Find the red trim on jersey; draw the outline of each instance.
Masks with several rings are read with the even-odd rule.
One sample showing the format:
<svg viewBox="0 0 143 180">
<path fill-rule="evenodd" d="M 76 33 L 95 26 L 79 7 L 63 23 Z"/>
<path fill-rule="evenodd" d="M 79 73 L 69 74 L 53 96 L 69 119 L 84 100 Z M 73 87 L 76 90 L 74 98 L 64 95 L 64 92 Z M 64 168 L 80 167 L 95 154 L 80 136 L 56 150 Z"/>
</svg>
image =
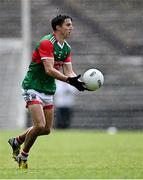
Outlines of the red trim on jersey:
<svg viewBox="0 0 143 180">
<path fill-rule="evenodd" d="M 26 109 L 29 105 L 39 104 L 41 104 L 43 103 L 37 100 L 31 100 L 33 101 L 28 101 L 26 105 Z"/>
<path fill-rule="evenodd" d="M 72 61 L 71 52 L 68 57 L 64 60 L 64 63 L 69 62 L 71 62 Z"/>
<path fill-rule="evenodd" d="M 54 107 L 55 106 L 51 104 L 50 106 L 50 104 L 45 106 L 44 105 L 43 109 L 53 109 Z"/>
</svg>

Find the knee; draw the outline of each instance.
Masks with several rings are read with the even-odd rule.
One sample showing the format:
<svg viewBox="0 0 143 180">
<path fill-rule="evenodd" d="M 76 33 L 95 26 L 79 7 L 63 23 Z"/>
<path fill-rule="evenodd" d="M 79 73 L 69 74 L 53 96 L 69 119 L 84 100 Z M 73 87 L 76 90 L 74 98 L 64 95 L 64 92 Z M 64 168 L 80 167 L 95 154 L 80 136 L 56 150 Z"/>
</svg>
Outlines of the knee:
<svg viewBox="0 0 143 180">
<path fill-rule="evenodd" d="M 39 126 L 38 129 L 38 135 L 49 135 L 51 131 L 50 129 L 45 127 L 46 126 Z"/>
<path fill-rule="evenodd" d="M 43 133 L 45 129 L 45 126 L 41 124 L 40 126 L 40 124 L 35 127 L 35 131 L 37 134 L 38 135 L 44 134 Z"/>
<path fill-rule="evenodd" d="M 48 135 L 51 133 L 51 130 L 48 128 L 49 129 L 45 128 L 45 133 L 43 134 Z"/>
<path fill-rule="evenodd" d="M 51 130 L 51 129 L 46 127 L 44 126 L 46 125 L 40 124 L 36 126 L 35 129 L 35 133 L 38 135 L 46 135 L 50 134 Z"/>
</svg>

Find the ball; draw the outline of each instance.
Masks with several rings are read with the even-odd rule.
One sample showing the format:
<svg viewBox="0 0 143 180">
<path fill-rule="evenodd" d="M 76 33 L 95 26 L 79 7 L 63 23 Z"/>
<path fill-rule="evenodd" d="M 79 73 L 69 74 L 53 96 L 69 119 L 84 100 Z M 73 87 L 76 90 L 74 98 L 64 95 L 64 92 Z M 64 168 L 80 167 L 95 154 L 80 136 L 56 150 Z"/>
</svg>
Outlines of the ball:
<svg viewBox="0 0 143 180">
<path fill-rule="evenodd" d="M 91 91 L 94 91 L 100 88 L 101 88 L 102 84 L 103 86 L 104 81 L 104 77 L 102 73 L 97 69 L 90 69 L 88 70 L 84 73 L 82 78 L 84 83 L 85 83 L 86 88 Z"/>
</svg>

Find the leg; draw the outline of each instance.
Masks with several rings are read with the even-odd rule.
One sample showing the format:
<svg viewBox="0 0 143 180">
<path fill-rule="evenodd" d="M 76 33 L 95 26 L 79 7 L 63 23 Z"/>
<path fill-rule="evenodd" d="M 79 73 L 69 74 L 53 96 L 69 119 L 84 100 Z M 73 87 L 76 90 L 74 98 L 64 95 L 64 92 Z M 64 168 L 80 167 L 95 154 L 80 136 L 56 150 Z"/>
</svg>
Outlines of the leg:
<svg viewBox="0 0 143 180">
<path fill-rule="evenodd" d="M 33 126 L 27 129 L 27 130 L 17 137 L 17 139 L 21 145 L 25 140 L 26 135 L 33 127 Z"/>
<path fill-rule="evenodd" d="M 27 153 L 28 153 L 33 144 L 38 136 L 44 134 L 45 132 L 45 124 L 46 126 L 45 116 L 42 105 L 38 104 L 32 104 L 34 105 L 29 105 L 29 110 L 31 114 L 33 123 L 33 127 L 29 129 L 30 130 L 25 133 L 25 136 L 26 134 L 25 138 L 23 151 Z M 24 133 L 23 136 L 24 138 Z"/>
<path fill-rule="evenodd" d="M 23 150 L 16 158 L 17 163 L 18 161 L 19 167 L 19 168 L 23 169 L 27 169 L 28 167 L 27 161 L 28 155 L 28 153 L 30 149 L 34 143 L 36 139 L 39 135 L 41 135 L 45 133 L 45 124 L 46 126 L 45 116 L 42 105 L 40 104 L 31 104 L 33 105 L 29 105 L 29 107 L 28 107 L 32 117 L 33 125 L 33 126 L 24 133 L 21 137 L 25 138 Z"/>
<path fill-rule="evenodd" d="M 43 135 L 48 135 L 50 132 L 52 126 L 53 120 L 54 112 L 53 108 L 47 109 L 43 109 L 41 105 L 32 105 L 28 107 L 31 113 L 33 121 L 33 127 L 31 127 L 27 132 L 23 134 L 23 138 L 25 135 L 25 139 L 23 151 L 27 153 L 28 153 L 33 144 L 38 136 Z"/>
<path fill-rule="evenodd" d="M 54 111 L 53 107 L 49 108 L 44 109 L 45 119 L 46 124 L 45 127 L 45 134 L 49 134 L 51 130 L 53 123 L 54 115 Z"/>
<path fill-rule="evenodd" d="M 27 160 L 28 154 L 29 151 L 35 141 L 37 137 L 37 136 L 42 135 L 48 135 L 52 126 L 53 118 L 53 109 L 47 109 L 43 110 L 43 108 L 41 106 L 37 105 L 33 105 L 29 107 L 29 109 L 32 115 L 33 121 L 33 126 L 27 133 L 25 139 L 23 151 L 18 155 L 16 159 L 19 164 L 19 168 L 26 169 L 28 168 Z"/>
<path fill-rule="evenodd" d="M 50 133 L 50 129 L 51 129 L 53 123 L 54 109 L 52 108 L 46 108 L 48 109 L 44 109 L 45 121 L 46 125 L 45 123 L 45 130 L 42 130 L 44 131 L 40 134 L 38 135 L 46 135 Z M 28 128 L 28 130 L 27 130 L 23 133 L 20 135 L 19 134 L 20 141 L 21 139 L 24 143 L 26 135 L 33 129 L 33 125 L 32 127 Z"/>
</svg>

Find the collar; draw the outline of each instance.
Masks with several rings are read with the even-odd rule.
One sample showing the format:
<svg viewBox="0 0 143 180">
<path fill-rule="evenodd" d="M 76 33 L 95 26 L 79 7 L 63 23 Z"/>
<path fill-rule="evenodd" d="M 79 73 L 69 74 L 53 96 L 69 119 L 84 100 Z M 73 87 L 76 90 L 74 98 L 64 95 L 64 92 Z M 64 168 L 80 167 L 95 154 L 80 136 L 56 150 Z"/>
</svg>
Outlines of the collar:
<svg viewBox="0 0 143 180">
<path fill-rule="evenodd" d="M 62 49 L 65 43 L 65 39 L 62 45 L 57 39 L 55 32 L 51 33 L 53 34 L 55 39 L 56 39 L 58 45 L 59 45 Z"/>
</svg>

